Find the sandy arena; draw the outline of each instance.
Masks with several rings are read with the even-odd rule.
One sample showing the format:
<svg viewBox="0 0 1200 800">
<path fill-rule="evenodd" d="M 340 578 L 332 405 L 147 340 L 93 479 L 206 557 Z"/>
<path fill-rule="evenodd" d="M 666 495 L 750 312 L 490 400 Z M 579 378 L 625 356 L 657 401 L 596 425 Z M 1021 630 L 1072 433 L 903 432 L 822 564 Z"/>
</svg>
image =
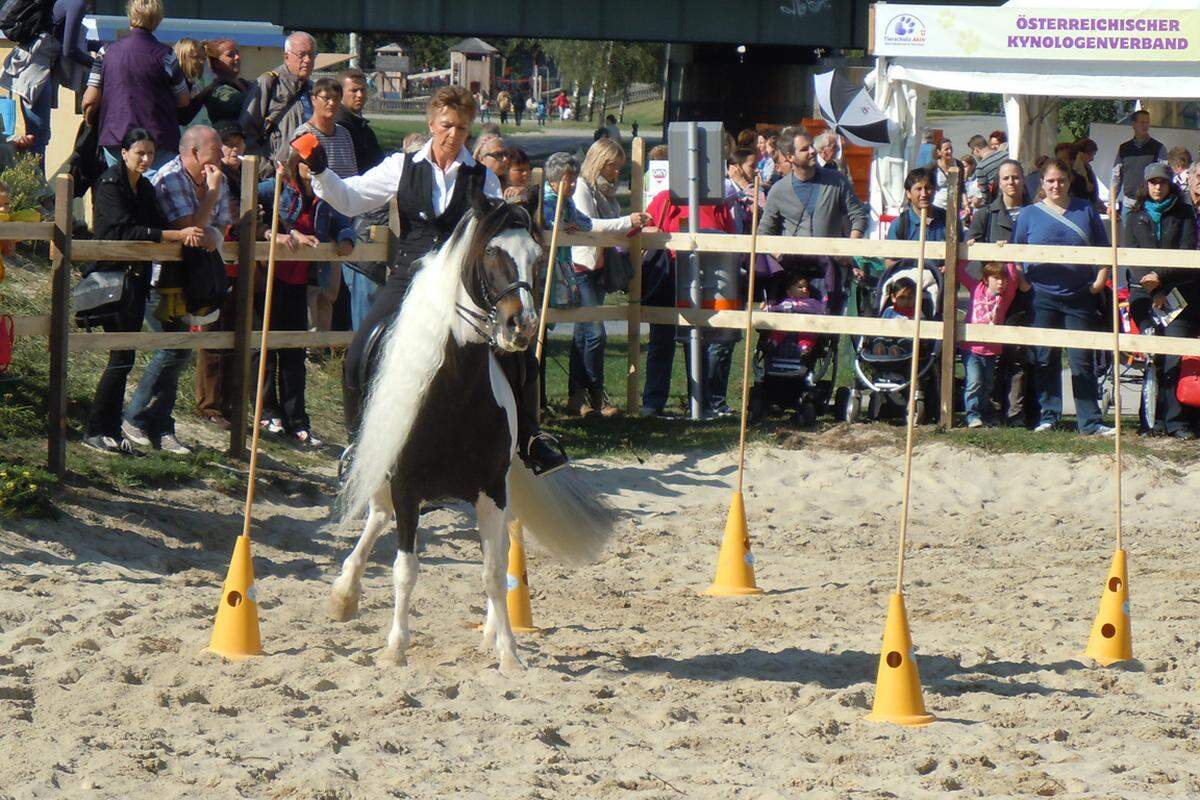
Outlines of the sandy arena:
<svg viewBox="0 0 1200 800">
<path fill-rule="evenodd" d="M 327 499 L 277 487 L 260 491 L 254 550 L 266 658 L 231 664 L 204 652 L 241 512 L 239 499 L 195 488 L 113 497 L 78 490 L 58 521 L 0 522 L 0 798 L 419 798 L 1200 797 L 1200 730 L 1197 720 L 1200 597 L 1193 499 L 1200 494 L 1200 473 L 1160 462 L 1130 461 L 1125 472 L 1135 663 L 1102 670 L 1081 658 L 1113 549 L 1109 459 L 987 454 L 927 440 L 917 446 L 906 594 L 927 707 L 942 720 L 920 731 L 867 722 L 894 562 L 903 454 L 894 437 L 839 428 L 804 440 L 800 449 L 751 448 L 746 499 L 762 597 L 718 600 L 697 595 L 712 579 L 736 459 L 729 454 L 581 465 L 629 514 L 603 562 L 574 572 L 549 561 L 530 543 L 534 614 L 545 635 L 520 639 L 527 673 L 507 679 L 477 646 L 483 605 L 477 537 L 465 507 L 425 515 L 409 668 L 377 667 L 391 615 L 394 535 L 384 535 L 367 570 L 360 617 L 342 625 L 327 620 L 329 586 L 358 532 L 329 523 Z"/>
</svg>

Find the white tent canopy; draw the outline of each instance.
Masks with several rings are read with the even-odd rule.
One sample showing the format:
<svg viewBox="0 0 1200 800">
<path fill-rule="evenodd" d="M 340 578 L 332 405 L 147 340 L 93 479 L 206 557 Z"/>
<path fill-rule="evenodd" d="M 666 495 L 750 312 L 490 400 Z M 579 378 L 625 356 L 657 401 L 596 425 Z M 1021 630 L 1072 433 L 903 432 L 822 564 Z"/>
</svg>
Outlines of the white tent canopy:
<svg viewBox="0 0 1200 800">
<path fill-rule="evenodd" d="M 1002 7 L 899 6 L 880 3 L 875 5 L 877 66 L 867 82 L 874 85 L 876 102 L 894 124 L 892 147 L 876 151 L 872 172 L 871 202 L 877 213 L 894 213 L 903 200 L 902 181 L 919 148 L 929 89 L 1003 94 L 1010 150 L 1015 158 L 1028 161 L 1036 154 L 1050 151 L 1058 137 L 1058 103 L 1064 97 L 1168 99 L 1200 97 L 1200 59 L 1193 54 L 1200 45 L 1169 33 L 1189 30 L 1191 21 L 1200 17 L 1200 0 L 1141 0 L 1135 6 L 1127 0 L 1011 0 Z M 911 21 L 899 35 L 888 31 L 893 22 L 905 13 Z M 1036 47 L 1011 55 L 1016 39 L 1034 39 Z M 1027 58 L 1044 46 L 1053 58 Z M 1037 27 L 1014 24 L 1031 18 L 1043 21 Z M 1145 45 L 1159 45 L 1155 50 L 1139 51 Z M 1128 27 L 1108 27 L 1116 22 Z"/>
</svg>

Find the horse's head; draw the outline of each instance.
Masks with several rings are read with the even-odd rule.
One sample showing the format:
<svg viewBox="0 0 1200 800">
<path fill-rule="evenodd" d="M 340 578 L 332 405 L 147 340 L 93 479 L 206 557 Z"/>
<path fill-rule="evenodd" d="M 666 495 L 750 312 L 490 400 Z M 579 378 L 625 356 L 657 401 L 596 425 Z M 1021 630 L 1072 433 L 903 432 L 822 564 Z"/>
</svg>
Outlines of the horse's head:
<svg viewBox="0 0 1200 800">
<path fill-rule="evenodd" d="M 464 265 L 462 280 L 464 290 L 482 314 L 471 313 L 477 331 L 501 351 L 518 351 L 527 348 L 537 335 L 538 311 L 533 292 L 534 279 L 542 255 L 541 230 L 524 207 L 483 197 L 481 193 L 471 212 L 477 223 Z"/>
</svg>

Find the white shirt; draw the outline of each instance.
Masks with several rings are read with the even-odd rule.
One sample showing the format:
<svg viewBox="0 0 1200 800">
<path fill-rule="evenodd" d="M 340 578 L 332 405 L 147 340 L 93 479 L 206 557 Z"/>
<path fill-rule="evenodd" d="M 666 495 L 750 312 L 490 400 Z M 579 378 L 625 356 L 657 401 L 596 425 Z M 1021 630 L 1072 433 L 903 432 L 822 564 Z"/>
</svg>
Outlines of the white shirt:
<svg viewBox="0 0 1200 800">
<path fill-rule="evenodd" d="M 384 206 L 396 195 L 405 162 L 405 153 L 397 152 L 388 156 L 379 164 L 362 175 L 341 179 L 330 169 L 312 177 L 313 192 L 347 217 L 354 217 Z M 461 165 L 473 166 L 477 163 L 465 148 L 461 148 L 454 162 L 443 172 L 430 157 L 432 142 L 427 142 L 423 148 L 413 156 L 414 163 L 430 160 L 434 179 L 432 203 L 437 215 L 443 213 L 451 200 L 458 171 Z M 498 177 L 489 170 L 485 170 L 484 194 L 495 199 L 504 199 Z"/>
</svg>

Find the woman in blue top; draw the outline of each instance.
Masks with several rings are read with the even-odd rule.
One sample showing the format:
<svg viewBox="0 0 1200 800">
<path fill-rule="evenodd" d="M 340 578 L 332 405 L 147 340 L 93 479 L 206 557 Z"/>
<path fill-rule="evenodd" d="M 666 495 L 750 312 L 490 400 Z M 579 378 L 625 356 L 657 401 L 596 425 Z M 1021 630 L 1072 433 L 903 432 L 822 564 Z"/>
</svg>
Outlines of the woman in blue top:
<svg viewBox="0 0 1200 800">
<path fill-rule="evenodd" d="M 1047 162 L 1041 170 L 1041 187 L 1046 199 L 1024 208 L 1016 223 L 1012 240 L 1016 244 L 1075 246 L 1108 246 L 1110 242 L 1102 220 L 1090 202 L 1068 195 L 1073 172 L 1065 161 L 1056 158 Z M 1080 265 L 1041 263 L 1025 263 L 1025 275 L 1032 288 L 1033 327 L 1096 331 L 1099 321 L 1098 294 L 1104 289 L 1109 269 Z M 1068 348 L 1067 352 L 1077 416 L 1077 429 L 1080 433 L 1111 435 L 1114 429 L 1103 424 L 1098 401 L 1098 379 L 1090 350 Z M 1039 432 L 1054 429 L 1062 414 L 1061 352 L 1059 348 L 1035 347 L 1034 351 L 1036 387 L 1040 410 Z"/>
</svg>

